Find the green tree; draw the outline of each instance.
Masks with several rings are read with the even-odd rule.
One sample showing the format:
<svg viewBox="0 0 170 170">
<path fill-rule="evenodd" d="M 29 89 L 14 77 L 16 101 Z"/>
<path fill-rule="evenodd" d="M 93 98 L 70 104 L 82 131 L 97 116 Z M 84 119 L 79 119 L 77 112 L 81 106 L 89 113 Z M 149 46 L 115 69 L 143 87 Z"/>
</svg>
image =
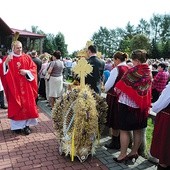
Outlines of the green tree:
<svg viewBox="0 0 170 170">
<path fill-rule="evenodd" d="M 155 53 L 159 51 L 159 53 L 158 57 L 165 58 L 165 56 L 169 56 L 169 47 L 170 31 L 170 15 L 160 15 L 156 14 L 158 15 L 153 15 L 153 16 L 150 20 L 151 24 L 152 34 L 154 41 L 154 46 L 153 45 L 152 43 L 152 47 L 154 47 L 155 45 L 158 49 L 158 51 L 154 52 L 154 50 L 155 48 L 152 48 L 152 55 L 155 56 Z"/>
<path fill-rule="evenodd" d="M 150 25 L 146 20 L 142 19 L 139 21 L 139 23 L 136 29 L 136 33 L 139 34 L 146 35 L 144 36 L 150 37 L 150 31 L 151 33 L 150 29 Z"/>
<path fill-rule="evenodd" d="M 155 40 L 153 38 L 151 45 L 151 58 L 157 59 L 155 58 L 161 58 L 161 53 Z"/>
<path fill-rule="evenodd" d="M 65 39 L 63 34 L 60 32 L 55 36 L 55 37 L 53 41 L 54 49 L 55 50 L 59 50 L 61 52 L 62 56 L 67 56 L 68 55 L 67 46 L 65 43 Z"/>
<path fill-rule="evenodd" d="M 152 56 L 160 58 L 161 57 L 169 57 L 170 41 L 170 14 L 162 15 L 158 14 L 154 14 L 148 22 L 142 18 L 139 20 L 139 24 L 136 27 L 129 22 L 127 24 L 124 28 L 108 29 L 105 27 L 100 27 L 98 31 L 93 34 L 91 39 L 98 48 L 98 52 L 99 51 L 107 57 L 111 57 L 114 52 L 120 50 L 129 53 L 134 49 L 139 48 L 145 48 L 146 50 L 150 50 Z M 43 47 L 45 52 L 51 53 L 55 50 L 60 50 L 63 56 L 68 56 L 67 47 L 67 44 L 65 44 L 64 35 L 59 32 L 56 36 L 52 34 L 47 34 L 44 40 Z M 39 44 L 37 40 L 32 39 L 30 48 L 39 49 Z M 43 31 L 39 30 L 37 26 L 32 26 L 32 32 L 44 34 Z M 76 52 L 73 53 L 69 55 L 75 57 Z"/>
<path fill-rule="evenodd" d="M 129 54 L 131 50 L 130 51 L 130 47 L 131 39 L 128 37 L 125 38 L 120 41 L 118 51 L 122 51 L 128 53 Z"/>
<path fill-rule="evenodd" d="M 160 15 L 155 15 L 155 13 L 151 19 L 150 18 L 151 30 L 152 30 L 151 33 L 151 38 L 154 39 L 155 43 L 156 42 L 160 40 L 160 36 L 159 32 L 161 27 L 162 16 Z"/>
<path fill-rule="evenodd" d="M 150 41 L 145 35 L 141 35 L 140 34 L 133 36 L 133 38 L 131 40 L 130 45 L 131 49 L 130 47 L 131 50 L 140 49 L 144 49 L 148 51 L 150 50 L 151 46 L 150 47 L 150 42 L 148 41 Z"/>
<path fill-rule="evenodd" d="M 123 49 L 124 49 L 124 45 L 120 43 L 124 43 L 123 42 L 125 35 L 125 30 L 121 28 L 117 28 L 113 30 L 111 30 L 112 38 L 112 48 L 111 46 L 112 53 L 114 53 L 119 50 L 120 52 L 122 48 Z"/>
<path fill-rule="evenodd" d="M 131 40 L 136 33 L 134 26 L 129 23 L 131 22 L 128 22 L 126 26 L 124 31 L 122 32 L 122 36 L 121 38 L 119 37 L 121 40 L 119 44 L 119 46 L 118 50 L 121 51 L 125 52 L 130 53 L 131 44 Z"/>
<path fill-rule="evenodd" d="M 37 51 L 41 50 L 40 49 L 40 40 L 35 38 L 32 38 L 30 39 L 29 50 L 33 50 L 33 49 Z M 31 29 L 32 27 L 32 32 L 38 34 L 43 34 L 45 33 L 41 30 L 39 30 L 38 26 L 32 26 Z"/>
<path fill-rule="evenodd" d="M 162 53 L 162 58 L 168 58 L 169 60 L 170 56 L 170 40 L 166 42 L 163 48 Z"/>
<path fill-rule="evenodd" d="M 72 52 L 72 53 L 67 56 L 71 58 L 76 58 L 77 56 L 77 52 L 79 51 L 76 51 Z"/>
<path fill-rule="evenodd" d="M 136 36 L 136 31 L 134 25 L 130 25 L 132 24 L 129 22 L 128 22 L 125 28 L 125 38 L 129 37 L 127 38 L 132 39 L 135 34 Z"/>
<path fill-rule="evenodd" d="M 164 44 L 168 43 L 166 42 L 169 41 L 170 37 L 170 15 L 165 15 L 161 17 L 162 21 L 161 19 L 160 30 L 160 37 L 162 38 L 160 38 L 163 44 Z"/>
<path fill-rule="evenodd" d="M 46 36 L 44 40 L 43 47 L 43 52 L 48 52 L 46 53 L 52 54 L 53 53 L 55 48 L 53 43 L 55 36 L 52 34 L 46 34 Z"/>
<path fill-rule="evenodd" d="M 60 31 L 57 35 L 51 34 L 47 34 L 45 39 L 44 40 L 43 47 L 43 51 L 48 53 L 51 54 L 55 51 L 58 50 L 61 52 L 62 56 L 67 56 L 68 54 L 67 49 L 67 45 L 65 44 L 65 40 L 64 36 Z"/>
<path fill-rule="evenodd" d="M 110 40 L 110 32 L 106 27 L 102 28 L 104 27 L 100 27 L 99 31 L 93 34 L 92 39 L 91 39 L 98 48 L 98 52 L 99 51 L 106 56 L 109 54 L 107 52 L 110 50 L 108 49 L 110 44 L 109 38 Z"/>
<path fill-rule="evenodd" d="M 108 30 L 107 28 L 99 27 L 101 28 L 97 31 L 99 32 L 95 32 L 92 37 L 92 40 L 97 47 L 98 47 L 98 51 L 102 52 L 102 54 L 103 54 L 107 57 L 111 57 L 116 50 L 117 48 L 118 50 L 119 40 L 119 36 L 122 32 L 122 29 L 112 30 Z"/>
</svg>

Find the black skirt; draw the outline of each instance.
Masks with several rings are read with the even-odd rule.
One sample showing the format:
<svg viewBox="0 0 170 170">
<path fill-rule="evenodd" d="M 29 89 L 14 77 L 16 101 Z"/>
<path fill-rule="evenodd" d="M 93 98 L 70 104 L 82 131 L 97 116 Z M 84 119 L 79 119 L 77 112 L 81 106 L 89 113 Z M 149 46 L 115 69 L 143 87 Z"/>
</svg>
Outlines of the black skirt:
<svg viewBox="0 0 170 170">
<path fill-rule="evenodd" d="M 119 109 L 118 107 L 119 113 L 119 122 L 120 130 L 123 130 L 128 131 L 142 129 L 147 127 L 147 118 L 144 111 L 143 114 L 139 108 L 133 108 L 121 103 L 119 103 Z"/>
<path fill-rule="evenodd" d="M 45 79 L 43 78 L 41 78 L 38 91 L 38 94 L 42 97 L 46 98 L 46 92 Z"/>
</svg>

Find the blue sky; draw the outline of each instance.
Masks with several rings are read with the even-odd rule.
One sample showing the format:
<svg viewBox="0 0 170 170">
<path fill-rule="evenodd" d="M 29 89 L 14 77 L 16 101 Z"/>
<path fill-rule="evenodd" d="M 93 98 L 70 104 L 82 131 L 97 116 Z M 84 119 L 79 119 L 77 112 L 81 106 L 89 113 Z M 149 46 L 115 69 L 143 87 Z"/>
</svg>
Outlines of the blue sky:
<svg viewBox="0 0 170 170">
<path fill-rule="evenodd" d="M 92 37 L 93 33 L 97 31 L 101 26 L 106 27 L 109 29 L 113 29 L 119 27 L 124 28 L 129 20 L 133 25 L 137 25 L 141 18 L 148 20 L 155 14 L 170 14 L 170 0 L 108 0 L 50 0 L 46 1 L 38 0 L 14 0 L 16 1 L 8 0 L 3 0 L 1 3 L 0 17 L 12 28 L 21 29 L 21 30 L 26 29 L 31 31 L 31 26 L 36 26 L 40 29 L 46 33 L 51 33 L 56 35 L 59 32 L 63 33 L 65 37 L 65 40 L 68 45 L 68 50 L 70 53 L 76 50 L 79 50 L 85 47 L 87 41 Z"/>
</svg>

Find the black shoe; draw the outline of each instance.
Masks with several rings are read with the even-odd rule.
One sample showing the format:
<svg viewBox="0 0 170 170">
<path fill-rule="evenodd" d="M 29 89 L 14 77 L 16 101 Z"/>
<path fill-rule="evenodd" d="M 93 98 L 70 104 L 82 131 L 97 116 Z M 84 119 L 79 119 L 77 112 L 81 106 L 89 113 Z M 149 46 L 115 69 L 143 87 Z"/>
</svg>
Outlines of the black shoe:
<svg viewBox="0 0 170 170">
<path fill-rule="evenodd" d="M 117 144 L 111 142 L 110 144 L 105 144 L 105 147 L 109 149 L 120 149 L 120 144 L 117 143 Z"/>
<path fill-rule="evenodd" d="M 15 129 L 17 130 L 12 130 L 14 133 L 19 134 L 23 131 L 20 129 Z"/>
<path fill-rule="evenodd" d="M 158 163 L 157 170 L 169 170 L 169 167 L 163 167 L 159 164 Z"/>
<path fill-rule="evenodd" d="M 31 132 L 31 128 L 28 126 L 25 127 L 28 128 Z"/>
<path fill-rule="evenodd" d="M 112 145 L 114 145 L 112 141 L 111 143 L 107 144 L 105 144 L 105 147 L 109 149 L 114 149 L 114 146 Z"/>
<path fill-rule="evenodd" d="M 4 105 L 5 106 L 1 106 L 2 109 L 8 109 L 8 107 Z"/>
<path fill-rule="evenodd" d="M 117 158 L 113 158 L 114 161 L 118 163 L 126 163 L 127 159 L 126 155 L 123 159 L 119 160 Z"/>
<path fill-rule="evenodd" d="M 26 135 L 29 135 L 31 132 L 30 128 L 27 126 L 23 129 L 23 133 Z"/>
<path fill-rule="evenodd" d="M 119 137 L 113 136 L 112 135 L 112 139 L 111 143 L 107 144 L 105 144 L 105 147 L 109 149 L 120 149 L 120 137 L 118 136 Z"/>
<path fill-rule="evenodd" d="M 139 156 L 138 154 L 133 154 L 135 155 L 129 155 L 131 156 L 127 155 L 127 160 L 129 160 L 133 162 L 134 163 L 135 163 Z"/>
<path fill-rule="evenodd" d="M 109 143 L 111 144 L 106 144 L 105 147 L 109 149 L 114 149 L 119 150 L 120 149 L 120 145 L 118 144 L 113 144 Z"/>
</svg>

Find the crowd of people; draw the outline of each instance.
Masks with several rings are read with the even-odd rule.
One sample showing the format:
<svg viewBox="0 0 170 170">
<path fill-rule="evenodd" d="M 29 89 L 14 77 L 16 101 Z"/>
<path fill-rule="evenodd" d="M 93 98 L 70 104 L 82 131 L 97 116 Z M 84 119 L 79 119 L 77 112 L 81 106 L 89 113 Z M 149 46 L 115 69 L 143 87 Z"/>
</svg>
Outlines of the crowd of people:
<svg viewBox="0 0 170 170">
<path fill-rule="evenodd" d="M 87 59 L 88 63 L 92 65 L 93 69 L 92 73 L 85 78 L 85 83 L 89 85 L 92 90 L 100 95 L 103 88 L 106 95 L 106 101 L 108 105 L 108 110 L 106 126 L 110 127 L 112 138 L 111 143 L 106 144 L 105 147 L 112 149 L 120 149 L 120 153 L 118 157 L 112 159 L 119 163 L 131 161 L 134 159 L 137 160 L 139 155 L 138 151 L 142 142 L 143 135 L 143 131 L 147 126 L 148 115 L 151 108 L 157 114 L 151 147 L 151 154 L 159 160 L 158 169 L 165 169 L 170 167 L 170 158 L 168 158 L 170 137 L 168 131 L 170 124 L 170 86 L 168 83 L 170 79 L 170 64 L 168 60 L 149 60 L 149 55 L 145 50 L 141 49 L 134 50 L 130 55 L 124 52 L 118 51 L 110 58 L 103 60 L 97 56 L 97 47 L 94 45 L 90 45 L 87 50 L 88 57 Z M 11 130 L 17 133 L 23 133 L 28 136 L 31 132 L 31 128 L 29 127 L 37 124 L 37 118 L 39 117 L 36 104 L 38 100 L 42 99 L 46 100 L 48 105 L 53 108 L 56 100 L 60 100 L 63 93 L 63 82 L 67 80 L 71 77 L 74 79 L 74 74 L 72 70 L 77 63 L 78 59 L 62 58 L 60 51 L 55 51 L 52 55 L 45 53 L 39 56 L 35 50 L 27 54 L 23 53 L 21 42 L 17 41 L 12 44 L 12 54 L 5 56 L 0 64 L 0 74 L 3 87 L 0 92 L 1 108 L 7 109 L 4 103 L 3 90 L 4 89 L 8 107 L 8 117 L 11 123 Z M 128 154 L 127 149 L 131 144 L 131 150 Z"/>
<path fill-rule="evenodd" d="M 138 152 L 142 141 L 144 129 L 147 127 L 147 120 L 150 109 L 157 114 L 156 117 L 155 125 L 151 147 L 151 155 L 155 157 L 159 162 L 158 169 L 168 169 L 170 165 L 170 161 L 167 155 L 169 152 L 169 137 L 168 133 L 170 116 L 169 104 L 170 106 L 169 88 L 170 72 L 169 74 L 170 63 L 168 60 L 164 61 L 163 59 L 157 60 L 148 60 L 148 53 L 144 50 L 134 50 L 130 57 L 131 61 L 127 60 L 119 60 L 118 64 L 114 61 L 117 54 L 116 52 L 113 56 L 114 68 L 110 71 L 110 75 L 108 79 L 105 84 L 105 91 L 107 94 L 108 109 L 107 126 L 112 129 L 112 138 L 111 143 L 104 145 L 108 148 L 116 149 L 120 147 L 120 154 L 117 158 L 113 158 L 113 160 L 119 163 L 126 162 L 138 159 Z M 133 144 L 131 148 L 131 152 L 127 154 L 127 149 L 131 140 L 131 134 L 133 137 Z M 129 69 L 122 75 L 122 70 L 120 70 L 120 65 L 125 65 Z M 118 135 L 120 132 L 120 144 Z M 121 57 L 125 56 L 124 52 Z M 112 87 L 115 90 L 111 91 Z"/>
</svg>

